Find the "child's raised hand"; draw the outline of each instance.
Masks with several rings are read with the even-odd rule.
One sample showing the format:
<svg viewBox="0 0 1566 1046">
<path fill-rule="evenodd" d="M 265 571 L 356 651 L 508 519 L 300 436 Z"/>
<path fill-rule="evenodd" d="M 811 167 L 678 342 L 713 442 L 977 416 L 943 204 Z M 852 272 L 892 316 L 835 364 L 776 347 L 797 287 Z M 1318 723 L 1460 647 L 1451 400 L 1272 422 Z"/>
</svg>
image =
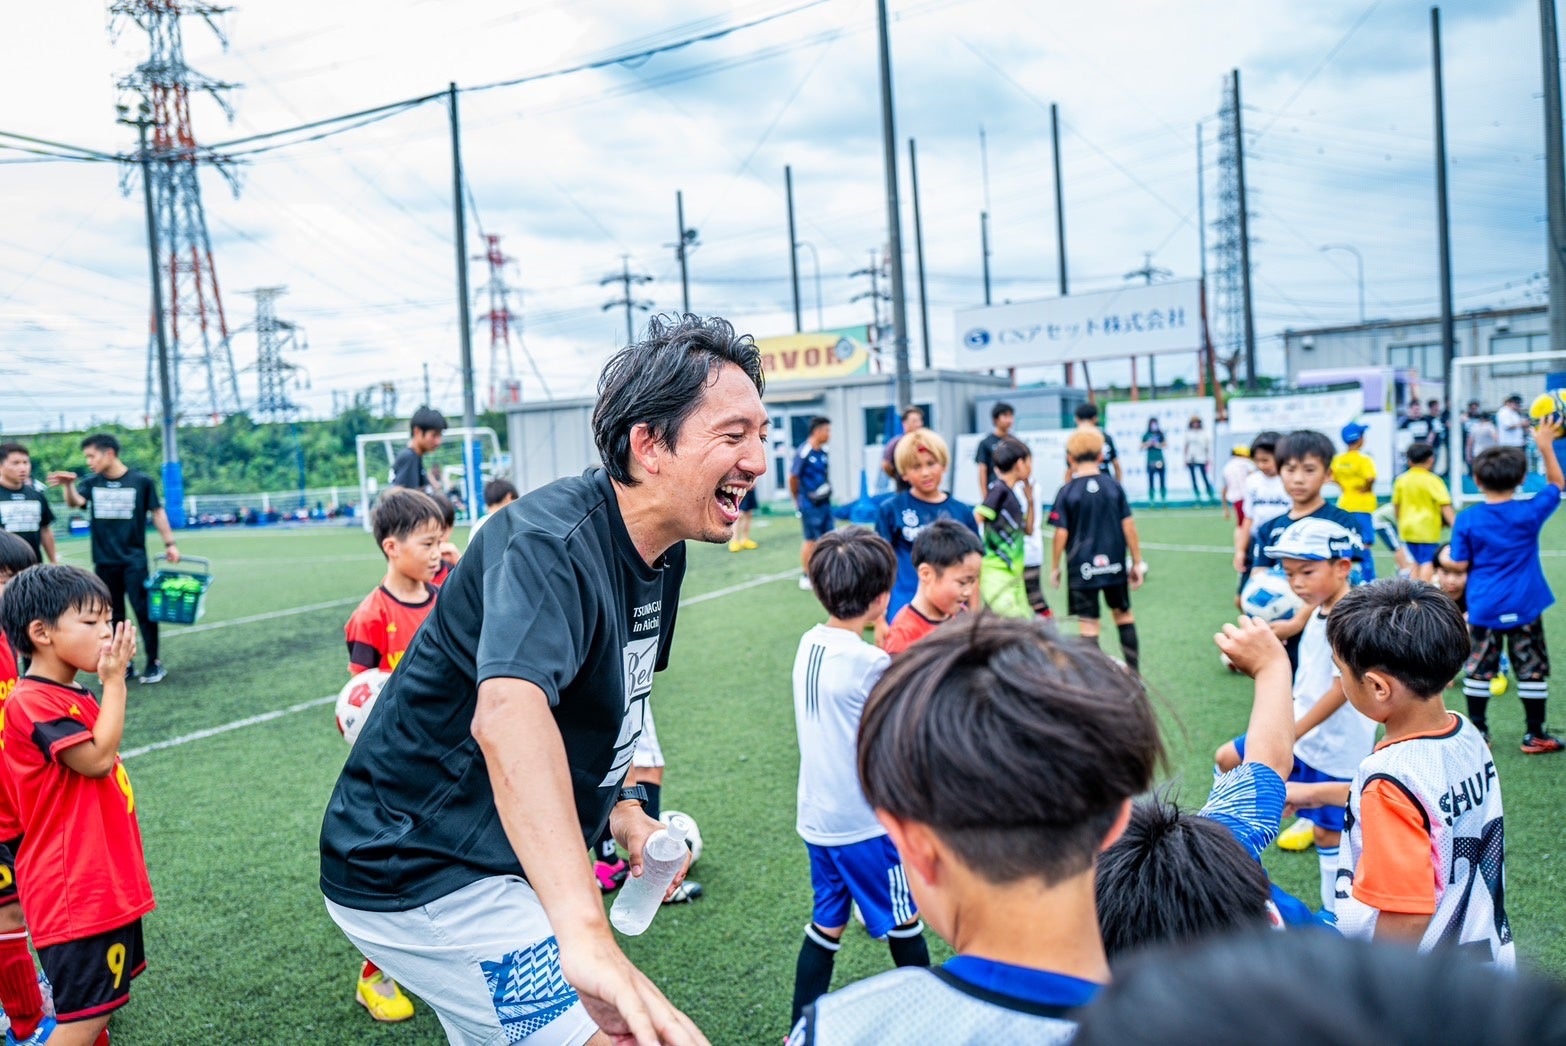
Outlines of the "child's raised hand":
<svg viewBox="0 0 1566 1046">
<path fill-rule="evenodd" d="M 115 625 L 111 639 L 103 644 L 100 651 L 96 672 L 101 681 L 123 680 L 129 665 L 134 658 L 136 650 L 136 640 L 134 626 L 130 621 L 122 621 Z"/>
<path fill-rule="evenodd" d="M 1552 413 L 1537 421 L 1534 428 L 1534 434 L 1535 442 L 1539 445 L 1552 444 L 1555 440 L 1566 437 L 1566 420 L 1559 413 Z"/>
<path fill-rule="evenodd" d="M 1225 624 L 1220 632 L 1214 636 L 1214 641 L 1239 671 L 1254 678 L 1263 668 L 1280 663 L 1287 669 L 1288 657 L 1281 641 L 1266 623 L 1256 617 L 1241 617 L 1239 624 Z"/>
</svg>

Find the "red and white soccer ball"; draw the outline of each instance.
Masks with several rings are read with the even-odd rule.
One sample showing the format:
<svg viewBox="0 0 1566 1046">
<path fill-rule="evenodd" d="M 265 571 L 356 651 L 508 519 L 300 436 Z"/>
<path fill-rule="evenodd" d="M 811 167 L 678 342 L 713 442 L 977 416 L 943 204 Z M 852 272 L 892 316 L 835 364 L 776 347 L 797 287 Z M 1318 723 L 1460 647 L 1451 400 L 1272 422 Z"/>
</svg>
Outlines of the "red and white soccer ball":
<svg viewBox="0 0 1566 1046">
<path fill-rule="evenodd" d="M 370 669 L 353 676 L 340 692 L 337 698 L 335 710 L 337 727 L 349 744 L 354 744 L 390 674 L 378 669 Z"/>
</svg>

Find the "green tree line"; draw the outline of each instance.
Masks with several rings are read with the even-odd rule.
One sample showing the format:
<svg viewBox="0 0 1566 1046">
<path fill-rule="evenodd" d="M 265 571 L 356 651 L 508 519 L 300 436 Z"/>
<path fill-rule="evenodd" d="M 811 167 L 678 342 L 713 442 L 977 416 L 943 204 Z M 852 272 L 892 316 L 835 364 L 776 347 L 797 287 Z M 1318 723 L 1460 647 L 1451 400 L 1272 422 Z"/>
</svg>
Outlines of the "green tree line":
<svg viewBox="0 0 1566 1046">
<path fill-rule="evenodd" d="M 364 434 L 407 430 L 407 419 L 377 417 L 364 407 L 353 407 L 326 421 L 256 423 L 243 413 L 230 416 L 217 425 L 179 428 L 177 436 L 186 494 L 212 494 L 278 492 L 299 489 L 302 466 L 304 487 L 358 487 L 356 437 Z M 161 429 L 128 428 L 113 423 L 89 430 L 0 436 L 0 442 L 18 442 L 29 448 L 35 479 L 42 479 L 49 471 L 62 470 L 86 473 L 81 441 L 92 432 L 112 433 L 120 441 L 122 461 L 156 478 L 163 460 Z M 476 418 L 477 425 L 490 427 L 505 440 L 505 416 L 499 412 L 486 412 Z M 450 458 L 457 460 L 461 453 L 453 449 Z"/>
</svg>

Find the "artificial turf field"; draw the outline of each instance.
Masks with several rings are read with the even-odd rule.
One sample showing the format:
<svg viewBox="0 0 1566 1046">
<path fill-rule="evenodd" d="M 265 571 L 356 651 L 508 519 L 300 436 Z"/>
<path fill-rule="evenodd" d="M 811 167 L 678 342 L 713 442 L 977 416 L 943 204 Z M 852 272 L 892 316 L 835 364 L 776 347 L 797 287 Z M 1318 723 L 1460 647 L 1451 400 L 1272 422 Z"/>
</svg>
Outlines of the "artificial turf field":
<svg viewBox="0 0 1566 1046">
<path fill-rule="evenodd" d="M 347 677 L 342 624 L 385 569 L 371 538 L 356 528 L 192 531 L 181 536 L 182 552 L 211 558 L 216 579 L 199 625 L 164 627 L 165 683 L 131 688 L 124 746 L 159 909 L 146 920 L 147 971 L 111 1027 L 116 1043 L 437 1043 L 445 1040 L 428 1006 L 401 1026 L 376 1026 L 352 999 L 357 957 L 325 913 L 317 885 L 319 819 L 347 748 L 333 726 L 331 699 Z M 646 935 L 626 942 L 626 952 L 717 1043 L 777 1042 L 786 1031 L 794 960 L 811 903 L 806 853 L 793 828 L 797 768 L 790 681 L 798 635 L 824 615 L 811 595 L 796 588 L 799 528 L 791 518 L 757 517 L 758 551 L 732 555 L 722 546 L 692 546 L 672 663 L 655 687 L 655 708 L 666 757 L 665 807 L 690 812 L 700 824 L 707 850 L 692 874 L 708 891 L 696 904 L 663 909 Z M 1250 682 L 1221 669 L 1210 634 L 1233 613 L 1228 526 L 1214 508 L 1139 513 L 1151 577 L 1135 598 L 1146 677 L 1164 720 L 1171 761 L 1166 776 L 1193 808 L 1205 798 L 1213 749 L 1246 727 Z M 1492 705 L 1491 726 L 1507 812 L 1507 906 L 1523 963 L 1566 977 L 1566 755 L 1523 757 L 1521 708 L 1510 694 Z M 890 967 L 885 946 L 851 928 L 837 962 L 837 986 Z M 1318 897 L 1317 857 L 1272 850 L 1265 861 L 1276 880 L 1305 899 Z M 1557 592 L 1566 593 L 1566 525 L 1558 517 L 1545 534 L 1545 570 Z M 1556 607 L 1545 618 L 1552 638 L 1566 644 L 1566 610 Z M 86 565 L 85 540 L 62 541 L 65 560 Z M 1554 725 L 1566 728 L 1566 710 L 1557 696 Z M 937 961 L 948 953 L 932 936 Z"/>
</svg>

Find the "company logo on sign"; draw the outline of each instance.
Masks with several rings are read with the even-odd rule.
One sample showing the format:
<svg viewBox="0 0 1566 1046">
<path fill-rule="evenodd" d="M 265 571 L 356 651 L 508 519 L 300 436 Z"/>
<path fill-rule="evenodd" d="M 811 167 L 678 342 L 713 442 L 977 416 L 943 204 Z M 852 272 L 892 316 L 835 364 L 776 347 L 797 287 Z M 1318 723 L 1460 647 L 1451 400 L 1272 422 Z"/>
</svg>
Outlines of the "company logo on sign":
<svg viewBox="0 0 1566 1046">
<path fill-rule="evenodd" d="M 981 328 L 976 328 L 967 332 L 963 338 L 964 346 L 972 350 L 981 350 L 985 348 L 991 343 L 992 337 L 988 330 Z"/>
<path fill-rule="evenodd" d="M 795 380 L 826 379 L 868 372 L 870 356 L 866 327 L 757 339 L 756 344 L 761 353 L 763 370 L 769 382 Z"/>
</svg>

